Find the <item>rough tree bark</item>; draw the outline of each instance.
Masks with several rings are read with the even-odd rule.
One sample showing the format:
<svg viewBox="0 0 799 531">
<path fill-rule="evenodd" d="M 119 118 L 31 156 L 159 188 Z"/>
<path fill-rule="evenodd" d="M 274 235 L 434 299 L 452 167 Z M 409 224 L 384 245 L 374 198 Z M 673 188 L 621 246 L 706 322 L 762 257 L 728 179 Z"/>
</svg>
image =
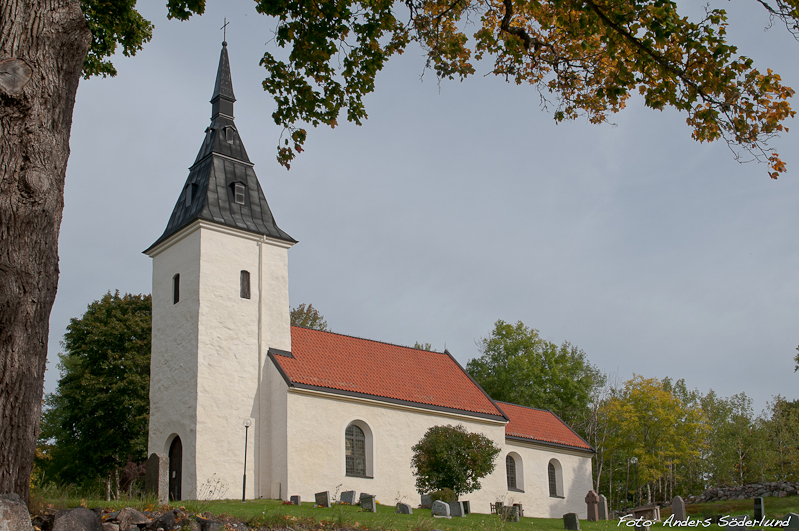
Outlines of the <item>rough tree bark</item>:
<svg viewBox="0 0 799 531">
<path fill-rule="evenodd" d="M 62 215 L 65 172 L 69 153 L 69 140 L 75 96 L 91 35 L 77 0 L 0 0 L 0 493 L 15 492 L 29 503 L 29 483 L 39 425 L 48 342 L 48 322 L 58 283 L 57 243 Z"/>
</svg>

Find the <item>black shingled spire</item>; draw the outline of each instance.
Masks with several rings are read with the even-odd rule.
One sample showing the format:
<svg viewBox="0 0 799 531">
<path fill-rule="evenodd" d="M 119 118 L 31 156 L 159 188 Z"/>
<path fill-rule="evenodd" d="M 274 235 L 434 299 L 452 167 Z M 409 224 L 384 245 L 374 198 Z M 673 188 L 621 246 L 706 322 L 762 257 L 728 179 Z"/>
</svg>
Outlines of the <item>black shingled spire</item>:
<svg viewBox="0 0 799 531">
<path fill-rule="evenodd" d="M 206 136 L 173 211 L 164 233 L 145 253 L 192 223 L 199 219 L 293 243 L 297 242 L 277 226 L 233 120 L 233 104 L 236 100 L 233 91 L 227 47 L 227 42 L 223 42 L 212 102 L 211 124 L 206 130 Z"/>
<path fill-rule="evenodd" d="M 214 90 L 214 93 L 210 101 L 212 104 L 212 119 L 218 114 L 224 114 L 233 119 L 233 104 L 236 100 L 233 91 L 229 59 L 227 49 L 227 42 L 223 41 L 222 48 Z"/>
</svg>

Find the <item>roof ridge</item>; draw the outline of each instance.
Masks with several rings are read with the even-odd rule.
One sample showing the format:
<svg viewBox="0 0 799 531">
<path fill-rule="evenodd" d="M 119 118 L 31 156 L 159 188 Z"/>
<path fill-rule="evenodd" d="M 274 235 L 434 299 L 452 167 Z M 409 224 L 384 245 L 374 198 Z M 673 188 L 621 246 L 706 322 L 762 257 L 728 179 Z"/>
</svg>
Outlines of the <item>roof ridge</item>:
<svg viewBox="0 0 799 531">
<path fill-rule="evenodd" d="M 507 401 L 495 400 L 495 402 L 504 404 L 511 405 L 528 409 L 538 411 L 547 412 L 557 417 L 555 413 L 548 409 L 539 408 L 508 402 Z"/>
<path fill-rule="evenodd" d="M 325 330 L 321 330 L 292 324 L 291 327 L 339 336 L 375 343 L 387 345 L 395 347 L 404 348 L 415 351 L 422 352 L 428 352 L 428 353 L 445 355 L 448 352 L 442 352 L 431 350 L 417 349 L 413 347 L 382 341 L 346 334 Z"/>
</svg>

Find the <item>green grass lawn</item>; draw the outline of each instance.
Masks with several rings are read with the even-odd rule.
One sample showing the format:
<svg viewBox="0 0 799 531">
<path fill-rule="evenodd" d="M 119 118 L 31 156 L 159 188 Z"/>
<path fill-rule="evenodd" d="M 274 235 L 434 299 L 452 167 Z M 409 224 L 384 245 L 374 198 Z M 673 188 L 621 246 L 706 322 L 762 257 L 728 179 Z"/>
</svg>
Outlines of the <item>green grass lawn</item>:
<svg viewBox="0 0 799 531">
<path fill-rule="evenodd" d="M 428 531 L 439 529 L 443 531 L 480 530 L 513 531 L 517 530 L 536 531 L 563 531 L 563 519 L 524 518 L 519 522 L 502 522 L 497 515 L 474 514 L 461 518 L 443 519 L 431 517 L 431 510 L 414 509 L 414 515 L 395 514 L 393 505 L 379 505 L 376 513 L 361 512 L 358 506 L 339 505 L 332 508 L 314 508 L 312 503 L 305 503 L 301 506 L 283 505 L 280 501 L 268 500 L 249 500 L 245 503 L 232 500 L 207 502 L 186 501 L 171 505 L 193 513 L 208 513 L 230 517 L 252 524 L 252 526 L 309 529 L 328 529 L 332 527 L 342 527 L 389 531 Z M 739 515 L 744 514 L 752 515 L 753 499 L 690 505 L 686 509 L 692 519 L 702 519 L 717 514 Z M 60 498 L 51 500 L 51 505 L 56 508 L 76 506 L 121 508 L 127 506 L 134 506 L 142 510 L 154 508 L 152 500 L 145 499 L 108 502 L 97 500 L 81 500 Z M 799 497 L 794 496 L 783 498 L 765 498 L 766 515 L 770 518 L 784 517 L 788 512 L 799 512 Z M 581 519 L 580 523 L 582 531 L 603 531 L 622 530 L 633 531 L 635 529 L 617 521 L 588 522 Z M 714 531 L 723 529 L 716 525 L 686 529 Z M 657 522 L 652 529 L 672 528 Z M 665 520 L 670 511 L 664 510 L 662 515 Z"/>
</svg>

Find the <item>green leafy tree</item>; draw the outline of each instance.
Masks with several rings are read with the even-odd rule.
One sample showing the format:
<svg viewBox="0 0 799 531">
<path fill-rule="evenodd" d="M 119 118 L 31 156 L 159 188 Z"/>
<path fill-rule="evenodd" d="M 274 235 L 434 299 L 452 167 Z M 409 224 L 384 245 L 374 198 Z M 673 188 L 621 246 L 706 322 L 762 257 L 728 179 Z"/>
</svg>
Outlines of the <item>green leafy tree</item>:
<svg viewBox="0 0 799 531">
<path fill-rule="evenodd" d="M 148 429 L 152 302 L 150 295 L 119 295 L 118 291 L 92 303 L 82 317 L 71 319 L 62 343 L 64 352 L 60 354 L 60 377 L 56 391 L 46 397 L 40 439 L 47 450 L 47 459 L 43 461 L 46 476 L 67 483 L 82 483 L 103 477 L 109 493 L 112 480 L 129 460 L 142 461 L 146 458 Z"/>
<path fill-rule="evenodd" d="M 608 442 L 608 451 L 622 455 L 625 461 L 635 463 L 635 489 L 645 489 L 647 502 L 653 502 L 653 491 L 656 487 L 663 493 L 662 483 L 681 462 L 698 457 L 701 448 L 698 442 L 702 440 L 707 426 L 703 411 L 695 404 L 683 402 L 668 378 L 661 381 L 636 375 L 632 379 L 625 382 L 623 388 L 604 405 L 604 413 L 617 428 Z"/>
<path fill-rule="evenodd" d="M 480 480 L 492 472 L 496 466 L 494 462 L 501 449 L 483 434 L 471 433 L 462 425 L 452 425 L 430 427 L 420 441 L 412 447 L 413 453 L 411 463 L 416 480 L 417 491 L 421 494 L 448 488 L 460 495 L 480 489 Z"/>
<path fill-rule="evenodd" d="M 310 304 L 301 303 L 299 306 L 291 309 L 290 314 L 290 321 L 292 325 L 324 331 L 329 331 L 327 324 L 322 315 Z"/>
<path fill-rule="evenodd" d="M 528 327 L 520 321 L 514 325 L 498 320 L 489 336 L 478 341 L 481 356 L 467 362 L 467 370 L 492 398 L 527 406 L 551 410 L 569 424 L 584 425 L 590 414 L 589 404 L 595 389 L 602 386 L 605 380 L 600 371 L 589 363 L 585 352 L 567 342 L 559 346 L 541 338 L 538 331 Z"/>
<path fill-rule="evenodd" d="M 413 348 L 419 350 L 432 351 L 432 345 L 429 343 L 419 343 L 419 341 L 415 342 Z"/>
<path fill-rule="evenodd" d="M 762 432 L 765 436 L 767 447 L 765 454 L 768 458 L 766 469 L 769 481 L 792 481 L 799 478 L 799 400 L 790 401 L 779 395 L 768 404 L 769 418 L 762 421 Z"/>
</svg>

